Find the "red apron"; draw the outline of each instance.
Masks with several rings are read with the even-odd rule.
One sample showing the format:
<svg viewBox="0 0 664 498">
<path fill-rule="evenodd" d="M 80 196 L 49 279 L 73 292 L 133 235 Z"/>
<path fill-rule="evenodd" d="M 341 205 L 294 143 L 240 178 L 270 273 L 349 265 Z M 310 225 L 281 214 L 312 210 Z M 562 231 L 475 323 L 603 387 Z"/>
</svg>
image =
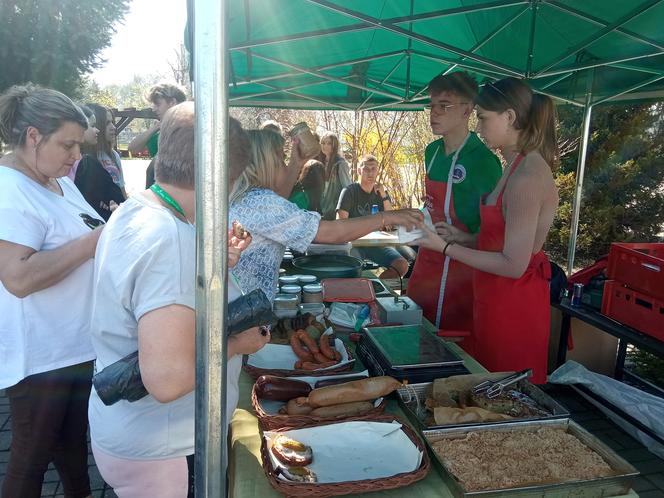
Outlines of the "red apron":
<svg viewBox="0 0 664 498">
<path fill-rule="evenodd" d="M 443 330 L 471 332 L 470 336 L 466 337 L 458 344 L 471 355 L 474 353 L 472 332 L 473 328 L 473 304 L 472 269 L 466 265 L 443 256 L 440 252 L 420 248 L 416 260 L 408 285 L 407 295 L 422 307 L 424 316 L 438 328 Z M 454 226 L 467 232 L 468 228 L 458 219 L 454 210 L 453 191 L 449 183 L 458 155 L 453 160 L 447 182 L 435 181 L 425 177 L 425 186 L 427 197 L 427 206 L 433 222 L 447 221 L 445 210 L 445 199 L 449 184 L 450 190 L 448 208 L 449 218 Z M 435 162 L 435 155 L 431 162 Z"/>
<path fill-rule="evenodd" d="M 475 358 L 490 371 L 517 371 L 528 368 L 533 368 L 532 382 L 540 384 L 546 382 L 550 325 L 549 283 L 551 276 L 550 263 L 544 251 L 533 254 L 525 272 L 518 280 L 474 270 L 474 292 Z M 503 187 L 494 206 L 489 206 L 482 204 L 480 208 L 481 225 L 477 245 L 478 250 L 495 252 L 504 250 L 505 222 L 502 210 Z M 524 156 L 518 155 L 509 176 L 515 171 Z"/>
</svg>

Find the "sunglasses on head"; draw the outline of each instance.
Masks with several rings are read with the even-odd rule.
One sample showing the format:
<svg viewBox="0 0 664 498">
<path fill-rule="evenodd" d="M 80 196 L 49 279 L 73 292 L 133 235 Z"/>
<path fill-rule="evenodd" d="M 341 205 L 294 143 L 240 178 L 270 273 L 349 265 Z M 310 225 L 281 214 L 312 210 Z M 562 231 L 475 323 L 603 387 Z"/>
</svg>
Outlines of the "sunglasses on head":
<svg viewBox="0 0 664 498">
<path fill-rule="evenodd" d="M 503 98 L 509 102 L 510 100 L 506 94 L 497 86 L 492 82 L 488 82 L 484 85 L 494 90 L 500 94 Z"/>
<path fill-rule="evenodd" d="M 94 229 L 100 226 L 105 224 L 105 222 L 101 220 L 94 218 L 86 213 L 80 213 L 79 215 L 82 219 L 83 221 L 89 228 Z"/>
</svg>

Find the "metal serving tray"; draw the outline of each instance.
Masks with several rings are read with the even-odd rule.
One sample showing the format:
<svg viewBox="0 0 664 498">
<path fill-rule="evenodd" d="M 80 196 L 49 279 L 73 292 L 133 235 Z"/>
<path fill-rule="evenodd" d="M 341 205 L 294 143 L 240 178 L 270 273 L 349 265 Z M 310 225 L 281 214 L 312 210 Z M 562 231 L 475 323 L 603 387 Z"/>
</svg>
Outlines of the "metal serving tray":
<svg viewBox="0 0 664 498">
<path fill-rule="evenodd" d="M 490 425 L 480 425 L 423 431 L 422 433 L 429 447 L 434 463 L 441 472 L 453 495 L 457 498 L 475 498 L 513 497 L 580 498 L 601 498 L 626 494 L 631 490 L 632 481 L 639 473 L 636 469 L 598 439 L 570 419 L 555 419 L 538 421 L 511 423 L 502 423 Z M 463 436 L 469 432 L 508 431 L 534 431 L 542 427 L 553 428 L 563 428 L 601 456 L 615 471 L 615 475 L 593 479 L 553 483 L 515 488 L 475 491 L 466 491 L 433 450 L 431 444 L 445 438 L 453 438 Z"/>
<path fill-rule="evenodd" d="M 517 383 L 512 388 L 516 389 L 530 397 L 542 408 L 552 414 L 547 417 L 533 417 L 515 418 L 511 420 L 492 422 L 458 424 L 438 425 L 426 425 L 425 420 L 417 416 L 417 402 L 414 398 L 416 395 L 423 407 L 428 392 L 432 389 L 433 382 L 411 384 L 400 388 L 397 390 L 399 401 L 404 411 L 411 420 L 418 425 L 420 429 L 434 429 L 445 428 L 489 425 L 553 419 L 569 418 L 569 411 L 564 407 L 536 386 L 524 380 Z"/>
</svg>

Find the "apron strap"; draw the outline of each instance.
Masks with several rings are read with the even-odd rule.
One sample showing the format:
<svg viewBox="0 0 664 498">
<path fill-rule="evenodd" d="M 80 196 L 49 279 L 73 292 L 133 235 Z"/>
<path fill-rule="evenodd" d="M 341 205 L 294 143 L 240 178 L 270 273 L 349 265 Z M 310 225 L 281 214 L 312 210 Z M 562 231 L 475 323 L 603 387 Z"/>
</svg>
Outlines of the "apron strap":
<svg viewBox="0 0 664 498">
<path fill-rule="evenodd" d="M 462 144 L 458 147 L 453 156 L 448 175 L 444 205 L 444 215 L 447 223 L 452 224 L 450 209 L 452 198 L 452 192 L 454 171 L 461 151 L 471 136 L 471 132 L 468 132 Z M 445 295 L 445 290 L 450 264 L 450 260 L 449 256 L 445 256 L 439 289 L 439 293 L 436 316 L 436 327 L 440 329 L 440 323 L 442 315 L 443 306 Z M 435 154 L 440 150 L 440 144 Z"/>
</svg>

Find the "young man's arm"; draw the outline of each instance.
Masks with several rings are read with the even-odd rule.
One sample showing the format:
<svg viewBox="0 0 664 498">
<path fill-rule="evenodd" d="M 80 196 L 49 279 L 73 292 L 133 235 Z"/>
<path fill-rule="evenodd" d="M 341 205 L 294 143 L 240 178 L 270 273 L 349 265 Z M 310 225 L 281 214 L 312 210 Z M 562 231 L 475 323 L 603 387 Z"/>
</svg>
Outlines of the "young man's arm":
<svg viewBox="0 0 664 498">
<path fill-rule="evenodd" d="M 132 154 L 136 154 L 141 152 L 145 150 L 148 142 L 153 135 L 160 130 L 160 121 L 156 121 L 149 129 L 137 135 L 128 145 L 128 151 Z"/>
</svg>

